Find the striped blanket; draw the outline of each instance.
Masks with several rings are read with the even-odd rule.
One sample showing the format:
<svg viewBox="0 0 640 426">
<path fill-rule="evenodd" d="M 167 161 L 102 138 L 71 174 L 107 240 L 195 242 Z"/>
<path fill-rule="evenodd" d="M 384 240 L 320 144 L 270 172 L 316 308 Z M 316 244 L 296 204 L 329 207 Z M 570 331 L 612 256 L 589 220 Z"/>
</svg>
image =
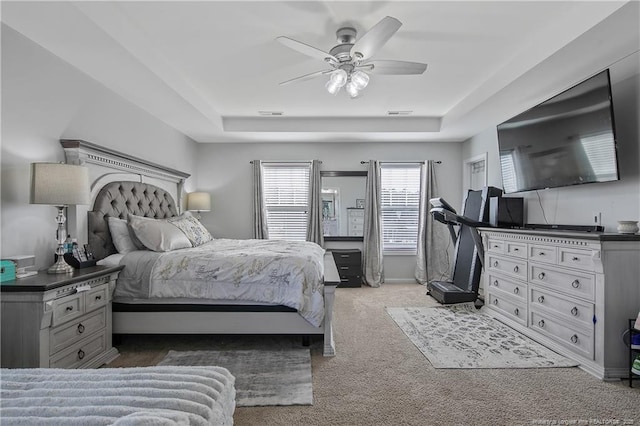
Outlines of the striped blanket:
<svg viewBox="0 0 640 426">
<path fill-rule="evenodd" d="M 3 426 L 33 424 L 62 425 L 203 425 L 232 425 L 235 406 L 235 379 L 226 368 L 219 367 L 166 367 L 112 368 L 85 370 L 45 369 L 0 369 L 0 418 Z"/>
</svg>

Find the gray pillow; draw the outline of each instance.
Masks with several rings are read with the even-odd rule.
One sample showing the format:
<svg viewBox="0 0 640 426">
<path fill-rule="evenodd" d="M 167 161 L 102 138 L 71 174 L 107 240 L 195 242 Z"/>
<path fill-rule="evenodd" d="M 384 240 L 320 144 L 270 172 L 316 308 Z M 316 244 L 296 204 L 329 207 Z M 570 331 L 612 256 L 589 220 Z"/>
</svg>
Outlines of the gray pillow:
<svg viewBox="0 0 640 426">
<path fill-rule="evenodd" d="M 177 227 L 170 223 L 166 220 L 149 218 L 129 214 L 128 222 L 136 237 L 143 243 L 146 248 L 153 251 L 162 252 L 191 247 L 193 246 L 190 241 L 184 233 Z"/>
<path fill-rule="evenodd" d="M 144 250 L 147 248 L 135 237 L 126 220 L 115 217 L 108 217 L 107 221 L 113 243 L 118 253 L 126 254 L 126 253 L 137 250 Z"/>
</svg>

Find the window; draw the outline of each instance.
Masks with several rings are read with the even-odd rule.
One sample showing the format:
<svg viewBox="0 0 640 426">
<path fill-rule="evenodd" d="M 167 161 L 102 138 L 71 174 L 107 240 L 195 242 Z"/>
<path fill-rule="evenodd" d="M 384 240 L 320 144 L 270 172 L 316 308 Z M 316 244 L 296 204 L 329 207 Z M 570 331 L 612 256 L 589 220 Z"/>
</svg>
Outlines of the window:
<svg viewBox="0 0 640 426">
<path fill-rule="evenodd" d="M 381 163 L 381 201 L 383 244 L 384 253 L 411 254 L 416 254 L 419 210 L 420 184 L 420 164 L 389 164 Z"/>
<path fill-rule="evenodd" d="M 306 240 L 308 214 L 310 163 L 262 163 L 264 200 L 267 217 L 267 223 L 270 239 L 299 240 Z"/>
</svg>

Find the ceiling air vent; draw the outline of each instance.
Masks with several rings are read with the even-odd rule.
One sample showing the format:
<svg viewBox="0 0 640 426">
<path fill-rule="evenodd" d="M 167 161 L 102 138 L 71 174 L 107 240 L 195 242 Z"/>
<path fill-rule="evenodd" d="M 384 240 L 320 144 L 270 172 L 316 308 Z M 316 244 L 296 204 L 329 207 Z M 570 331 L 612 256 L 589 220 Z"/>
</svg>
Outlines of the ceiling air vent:
<svg viewBox="0 0 640 426">
<path fill-rule="evenodd" d="M 281 111 L 258 111 L 258 114 L 261 116 L 282 116 L 284 113 Z"/>
<path fill-rule="evenodd" d="M 405 111 L 388 111 L 387 115 L 388 114 L 390 116 L 404 116 L 411 115 L 413 111 L 407 110 L 403 110 Z"/>
</svg>

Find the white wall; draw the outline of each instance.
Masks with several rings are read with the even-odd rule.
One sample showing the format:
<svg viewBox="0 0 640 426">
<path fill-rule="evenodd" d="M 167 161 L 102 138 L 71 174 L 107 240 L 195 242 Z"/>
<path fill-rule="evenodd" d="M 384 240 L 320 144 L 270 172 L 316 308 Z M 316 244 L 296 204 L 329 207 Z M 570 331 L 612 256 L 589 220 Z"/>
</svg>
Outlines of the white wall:
<svg viewBox="0 0 640 426">
<path fill-rule="evenodd" d="M 29 205 L 30 175 L 30 163 L 64 161 L 64 153 L 58 139 L 81 139 L 193 174 L 195 170 L 196 143 L 125 100 L 8 27 L 2 24 L 2 82 L 1 213 L 0 217 L 1 229 L 0 252 L 2 257 L 20 254 L 35 254 L 38 270 L 47 267 L 52 263 L 55 248 L 56 210 L 53 206 Z M 193 178 L 187 184 L 187 190 L 192 187 Z"/>
<path fill-rule="evenodd" d="M 251 230 L 252 170 L 249 161 L 253 159 L 276 161 L 286 161 L 318 159 L 323 161 L 322 170 L 332 171 L 367 170 L 367 165 L 359 162 L 373 159 L 384 161 L 416 161 L 432 159 L 443 161 L 437 166 L 440 194 L 455 206 L 461 206 L 461 143 L 361 143 L 337 142 L 335 143 L 300 143 L 203 144 L 198 147 L 198 172 L 197 189 L 212 192 L 212 212 L 202 214 L 202 221 L 214 236 L 225 238 L 251 238 Z M 397 280 L 413 280 L 413 273 L 415 265 L 415 256 L 386 256 L 384 266 L 387 283 Z M 349 244 L 343 243 L 339 246 L 344 247 Z M 350 246 L 358 247 L 357 243 Z"/>
<path fill-rule="evenodd" d="M 594 216 L 601 212 L 601 220 L 606 232 L 616 232 L 617 220 L 640 220 L 640 127 L 638 118 L 640 114 L 640 53 L 636 53 L 615 63 L 611 64 L 610 69 L 619 160 L 620 180 L 618 181 L 525 192 L 512 195 L 524 197 L 527 205 L 527 223 L 545 224 L 545 220 L 551 224 L 594 225 Z M 496 127 L 492 127 L 464 142 L 462 155 L 465 159 L 488 151 L 488 184 L 502 188 L 498 151 Z M 513 111 L 514 116 L 522 111 Z"/>
</svg>

